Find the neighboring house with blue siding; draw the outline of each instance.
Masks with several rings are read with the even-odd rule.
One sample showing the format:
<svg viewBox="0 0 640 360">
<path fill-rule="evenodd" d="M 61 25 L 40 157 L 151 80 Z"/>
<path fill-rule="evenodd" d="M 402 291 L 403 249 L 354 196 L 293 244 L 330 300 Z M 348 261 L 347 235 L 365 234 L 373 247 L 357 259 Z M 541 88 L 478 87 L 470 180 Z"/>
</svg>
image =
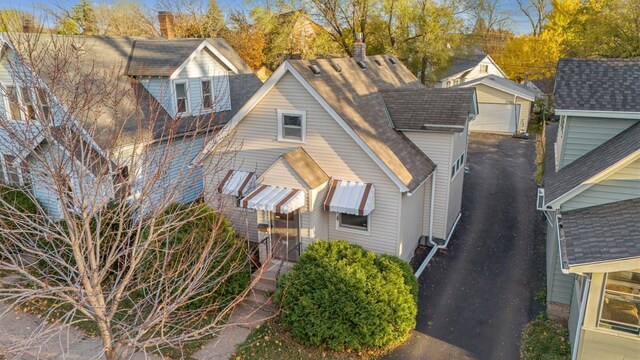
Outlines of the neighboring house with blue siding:
<svg viewBox="0 0 640 360">
<path fill-rule="evenodd" d="M 548 221 L 547 234 L 547 309 L 550 317 L 568 321 L 573 359 L 640 359 L 640 59 L 562 59 L 558 65 L 555 87 L 556 115 L 560 116 L 560 123 L 547 126 L 544 186 L 538 192 L 538 209 L 544 211 Z"/>
<path fill-rule="evenodd" d="M 201 152 L 207 135 L 232 117 L 262 83 L 253 72 L 226 42 L 220 39 L 158 39 L 100 36 L 71 36 L 40 34 L 0 34 L 5 55 L 0 63 L 0 112 L 5 138 L 11 138 L 11 127 L 28 126 L 34 133 L 34 144 L 26 151 L 35 154 L 66 154 L 72 164 L 80 154 L 79 148 L 100 160 L 91 160 L 79 176 L 76 170 L 69 169 L 69 192 L 84 193 L 92 176 L 107 171 L 111 175 L 102 178 L 129 179 L 133 185 L 126 195 L 151 197 L 151 204 L 170 194 L 174 201 L 185 203 L 199 199 L 203 193 L 202 168 L 189 168 L 190 161 Z M 96 106 L 95 118 L 74 119 L 65 101 L 76 89 L 65 89 L 58 84 L 53 86 L 47 73 L 42 74 L 41 85 L 23 91 L 23 82 L 16 74 L 16 67 L 25 68 L 19 61 L 9 61 L 10 52 L 20 52 L 21 47 L 10 43 L 10 39 L 22 39 L 45 53 L 49 48 L 72 54 L 78 75 L 91 79 L 102 75 L 97 81 L 103 89 L 118 89 L 119 95 L 108 108 Z M 47 183 L 48 179 L 37 175 L 35 167 L 20 166 L 21 160 L 16 160 L 15 145 L 0 149 L 4 155 L 0 157 L 2 181 L 26 185 L 26 173 L 30 172 L 28 181 L 36 196 L 53 217 L 59 217 L 65 202 Z M 24 110 L 33 105 L 38 109 L 48 108 L 54 120 L 43 126 L 26 114 Z M 116 196 L 113 180 L 109 184 L 91 185 L 106 201 Z M 99 99 L 103 94 L 85 94 Z M 153 182 L 153 190 L 147 187 Z M 42 143 L 42 138 L 51 140 Z"/>
</svg>

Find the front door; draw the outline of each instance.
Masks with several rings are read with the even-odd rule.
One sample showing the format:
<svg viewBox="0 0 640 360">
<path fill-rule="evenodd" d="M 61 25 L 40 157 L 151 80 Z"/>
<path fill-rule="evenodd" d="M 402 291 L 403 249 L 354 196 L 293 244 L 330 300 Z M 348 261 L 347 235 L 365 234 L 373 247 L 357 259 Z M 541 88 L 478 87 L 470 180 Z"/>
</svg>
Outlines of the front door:
<svg viewBox="0 0 640 360">
<path fill-rule="evenodd" d="M 271 245 L 273 258 L 282 259 L 288 261 L 297 261 L 300 249 L 299 213 L 298 209 L 288 214 L 276 213 L 270 212 L 271 233 L 272 241 Z"/>
</svg>

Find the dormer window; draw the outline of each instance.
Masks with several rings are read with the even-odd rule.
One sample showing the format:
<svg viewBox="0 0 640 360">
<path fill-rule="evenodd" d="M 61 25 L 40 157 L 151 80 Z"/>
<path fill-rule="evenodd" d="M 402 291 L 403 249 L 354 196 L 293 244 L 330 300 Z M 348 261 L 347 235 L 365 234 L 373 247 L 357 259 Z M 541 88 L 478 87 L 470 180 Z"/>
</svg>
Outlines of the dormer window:
<svg viewBox="0 0 640 360">
<path fill-rule="evenodd" d="M 288 110 L 277 110 L 278 118 L 278 141 L 304 142 L 306 138 L 306 111 Z"/>
<path fill-rule="evenodd" d="M 21 115 L 20 107 L 18 98 L 18 94 L 17 90 L 15 86 L 6 86 L 7 97 L 8 101 L 8 116 L 13 120 L 21 120 L 22 116 Z"/>
<path fill-rule="evenodd" d="M 35 120 L 36 119 L 35 114 L 35 110 L 32 98 L 29 89 L 25 87 L 21 87 L 21 95 L 23 104 L 24 104 L 27 117 L 27 119 Z"/>
<path fill-rule="evenodd" d="M 50 107 L 47 95 L 44 89 L 42 88 L 37 88 L 37 94 L 40 107 L 44 119 L 49 119 L 50 115 Z"/>
<path fill-rule="evenodd" d="M 204 110 L 212 110 L 213 108 L 212 87 L 212 85 L 211 80 L 207 79 L 208 80 L 202 80 L 201 84 L 202 90 L 202 106 Z"/>
<path fill-rule="evenodd" d="M 176 106 L 176 114 L 188 113 L 188 99 L 187 84 L 186 80 L 181 82 L 176 82 L 174 86 L 175 86 Z"/>
<path fill-rule="evenodd" d="M 480 67 L 480 73 L 488 73 L 488 65 L 485 64 L 481 64 Z"/>
</svg>

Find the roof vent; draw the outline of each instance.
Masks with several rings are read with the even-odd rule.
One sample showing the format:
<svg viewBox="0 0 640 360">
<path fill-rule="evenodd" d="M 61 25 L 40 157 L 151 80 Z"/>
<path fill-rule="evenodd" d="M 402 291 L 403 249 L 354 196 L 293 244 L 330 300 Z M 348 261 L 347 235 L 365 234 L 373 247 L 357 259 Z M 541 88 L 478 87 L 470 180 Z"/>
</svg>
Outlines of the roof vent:
<svg viewBox="0 0 640 360">
<path fill-rule="evenodd" d="M 389 60 L 391 64 L 396 65 L 397 63 L 397 59 L 396 61 L 395 57 L 391 56 L 388 60 Z"/>
<path fill-rule="evenodd" d="M 309 67 L 314 74 L 315 75 L 320 75 L 321 72 L 319 67 L 316 65 L 310 65 Z"/>
<path fill-rule="evenodd" d="M 75 42 L 74 41 L 71 45 L 73 49 L 80 53 L 84 53 L 84 48 L 82 44 Z"/>
<path fill-rule="evenodd" d="M 358 66 L 362 69 L 364 69 L 362 70 L 366 69 L 366 63 L 365 65 L 364 61 L 359 61 L 361 60 L 357 61 Z"/>
<path fill-rule="evenodd" d="M 338 64 L 332 62 L 332 64 L 331 64 L 335 71 L 339 73 L 343 70 L 342 69 Z"/>
<path fill-rule="evenodd" d="M 374 59 L 374 61 L 378 66 L 382 66 L 382 64 L 380 60 L 378 59 Z"/>
</svg>

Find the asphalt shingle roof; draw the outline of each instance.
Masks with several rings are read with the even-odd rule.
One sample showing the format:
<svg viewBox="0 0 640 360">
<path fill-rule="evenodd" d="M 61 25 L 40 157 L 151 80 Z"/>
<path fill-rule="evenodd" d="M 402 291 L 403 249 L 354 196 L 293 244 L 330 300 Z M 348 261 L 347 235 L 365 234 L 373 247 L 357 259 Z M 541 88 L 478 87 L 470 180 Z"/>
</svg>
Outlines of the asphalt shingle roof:
<svg viewBox="0 0 640 360">
<path fill-rule="evenodd" d="M 473 109 L 473 95 L 475 90 L 471 88 L 445 89 L 389 89 L 381 91 L 388 112 L 395 129 L 403 130 L 418 130 L 433 129 L 457 132 L 462 132 L 469 118 L 469 114 Z"/>
<path fill-rule="evenodd" d="M 447 69 L 447 70 L 438 76 L 438 79 L 443 79 L 462 72 L 470 70 L 479 64 L 487 55 L 485 54 L 470 54 L 464 55 L 458 58 L 454 58 L 454 60 L 451 64 Z"/>
<path fill-rule="evenodd" d="M 114 138 L 119 146 L 139 141 L 159 139 L 169 136 L 174 136 L 196 130 L 203 130 L 213 125 L 226 123 L 245 102 L 252 96 L 262 83 L 247 65 L 223 39 L 150 40 L 146 38 L 99 36 L 40 35 L 37 44 L 43 48 L 51 47 L 75 53 L 75 57 L 78 61 L 74 66 L 90 82 L 94 82 L 99 85 L 87 89 L 118 89 L 121 96 L 115 106 L 97 108 L 93 117 L 81 122 L 89 128 L 92 138 L 101 146 L 107 148 L 113 145 Z M 131 74 L 149 74 L 167 76 L 174 72 L 182 63 L 202 42 L 207 40 L 238 69 L 238 75 L 230 72 L 229 79 L 231 110 L 202 116 L 185 116 L 178 119 L 172 119 L 162 106 Z M 58 85 L 54 90 L 56 96 L 64 103 L 66 98 L 73 100 L 74 89 L 68 89 L 68 94 L 61 94 L 65 90 Z M 102 93 L 84 95 L 89 96 L 104 97 Z M 46 73 L 41 75 L 48 81 Z M 73 50 L 78 46 L 82 51 Z"/>
<path fill-rule="evenodd" d="M 627 200 L 563 212 L 562 219 L 562 226 L 564 234 L 564 245 L 566 261 L 570 266 L 589 263 L 619 260 L 636 257 L 640 257 L 640 211 L 640 197 L 632 200 Z"/>
<path fill-rule="evenodd" d="M 627 112 L 640 112 L 640 58 L 578 59 L 569 58 L 560 60 L 557 68 L 554 93 L 556 109 L 571 110 L 612 111 Z"/>
<path fill-rule="evenodd" d="M 573 162 L 554 173 L 545 176 L 545 201 L 547 204 L 555 200 L 564 194 L 580 185 L 585 181 L 612 166 L 624 158 L 639 150 L 640 148 L 640 122 L 637 123 Z"/>
<path fill-rule="evenodd" d="M 283 157 L 291 167 L 309 187 L 310 189 L 314 189 L 330 180 L 329 177 L 325 172 L 301 146 L 284 154 Z"/>
<path fill-rule="evenodd" d="M 396 64 L 391 63 L 388 56 L 367 56 L 365 61 L 366 69 L 362 69 L 353 58 L 306 60 L 289 60 L 289 62 L 333 109 L 344 119 L 353 130 L 410 191 L 415 190 L 435 170 L 435 164 L 412 142 L 402 133 L 392 128 L 380 90 L 402 88 L 420 91 L 425 88 L 420 82 L 401 62 L 394 60 Z M 317 75 L 310 68 L 311 64 L 317 66 L 320 71 Z M 337 71 L 333 65 L 339 66 L 341 70 Z"/>
</svg>

